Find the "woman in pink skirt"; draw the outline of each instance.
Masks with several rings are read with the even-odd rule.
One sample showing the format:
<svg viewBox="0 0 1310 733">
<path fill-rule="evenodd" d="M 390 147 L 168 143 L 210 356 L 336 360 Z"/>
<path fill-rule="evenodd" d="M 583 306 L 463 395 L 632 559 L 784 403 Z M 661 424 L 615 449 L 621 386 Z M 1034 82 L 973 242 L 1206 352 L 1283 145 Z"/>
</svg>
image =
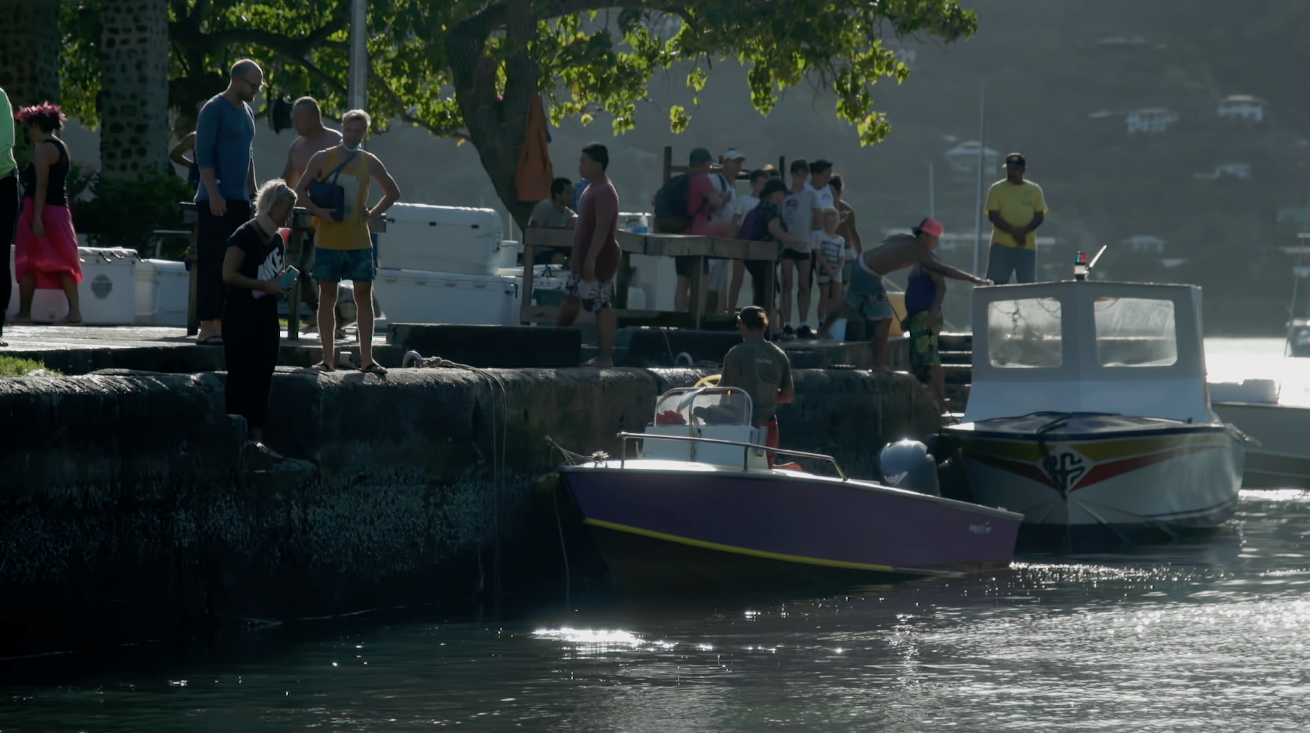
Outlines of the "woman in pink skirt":
<svg viewBox="0 0 1310 733">
<path fill-rule="evenodd" d="M 30 324 L 32 303 L 36 289 L 63 289 L 68 299 L 68 314 L 61 322 L 66 325 L 82 325 L 77 286 L 82 279 L 76 236 L 67 202 L 66 182 L 70 161 L 68 148 L 57 136 L 66 119 L 60 107 L 48 103 L 21 108 L 14 118 L 25 126 L 34 145 L 33 159 L 20 176 L 25 191 L 15 239 L 15 275 L 20 291 L 19 311 L 13 322 Z"/>
</svg>

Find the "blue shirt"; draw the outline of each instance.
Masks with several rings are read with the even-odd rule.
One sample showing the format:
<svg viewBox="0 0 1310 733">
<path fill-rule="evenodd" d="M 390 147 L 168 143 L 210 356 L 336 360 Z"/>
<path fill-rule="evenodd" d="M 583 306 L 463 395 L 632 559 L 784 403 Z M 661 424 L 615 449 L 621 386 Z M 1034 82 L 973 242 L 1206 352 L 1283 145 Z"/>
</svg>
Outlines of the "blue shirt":
<svg viewBox="0 0 1310 733">
<path fill-rule="evenodd" d="M 931 311 L 936 295 L 936 287 L 932 279 L 932 273 L 921 265 L 916 265 L 909 274 L 905 295 L 905 304 L 907 318 L 918 313 Z M 929 253 L 935 259 L 939 259 L 935 253 Z"/>
<path fill-rule="evenodd" d="M 224 199 L 247 201 L 251 199 L 248 183 L 252 162 L 255 125 L 252 109 L 243 102 L 240 108 L 235 107 L 219 94 L 210 99 L 199 112 L 196 134 L 195 158 L 198 169 L 213 168 L 220 193 Z M 202 183 L 197 185 L 196 202 L 209 201 L 209 193 Z"/>
</svg>

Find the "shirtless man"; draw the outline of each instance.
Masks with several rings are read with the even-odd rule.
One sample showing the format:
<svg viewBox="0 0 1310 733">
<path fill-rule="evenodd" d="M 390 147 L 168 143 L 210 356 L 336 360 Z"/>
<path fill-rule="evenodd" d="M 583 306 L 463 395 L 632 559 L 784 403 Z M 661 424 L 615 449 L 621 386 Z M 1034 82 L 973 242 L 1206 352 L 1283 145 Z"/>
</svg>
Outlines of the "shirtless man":
<svg viewBox="0 0 1310 733">
<path fill-rule="evenodd" d="M 282 177 L 294 190 L 310 159 L 315 153 L 335 146 L 341 142 L 341 133 L 323 126 L 321 109 L 317 101 L 311 97 L 305 96 L 295 101 L 291 114 L 294 129 L 298 135 L 290 146 Z M 306 231 L 302 243 L 299 270 L 301 300 L 315 313 L 318 309 L 317 287 L 311 276 L 314 262 L 314 229 Z M 340 328 L 342 319 L 338 318 L 337 338 L 344 338 L 345 332 Z M 311 324 L 306 324 L 306 331 L 310 330 Z"/>
<path fill-rule="evenodd" d="M 878 246 L 862 253 L 857 259 L 843 301 L 837 302 L 821 325 L 818 335 L 820 339 L 833 339 L 828 329 L 853 305 L 866 320 L 873 322 L 874 365 L 876 369 L 885 370 L 885 354 L 893 312 L 882 278 L 886 274 L 918 264 L 925 269 L 950 278 L 970 282 L 976 285 L 992 285 L 991 281 L 976 277 L 943 263 L 931 255 L 932 246 L 944 232 L 942 224 L 934 219 L 925 219 L 912 230 L 913 234 L 899 234 L 891 236 Z"/>
</svg>

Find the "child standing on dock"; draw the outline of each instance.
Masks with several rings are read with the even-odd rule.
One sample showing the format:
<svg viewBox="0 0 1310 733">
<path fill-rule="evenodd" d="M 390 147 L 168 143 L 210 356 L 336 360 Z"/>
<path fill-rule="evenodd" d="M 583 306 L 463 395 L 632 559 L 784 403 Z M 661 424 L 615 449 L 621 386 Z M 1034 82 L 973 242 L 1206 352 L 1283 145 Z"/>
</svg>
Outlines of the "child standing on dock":
<svg viewBox="0 0 1310 733">
<path fill-rule="evenodd" d="M 946 412 L 944 373 L 939 352 L 939 338 L 942 328 L 942 310 L 946 289 L 945 279 L 943 275 L 927 268 L 922 264 L 916 264 L 910 269 L 905 294 L 906 317 L 901 326 L 910 335 L 909 352 L 910 371 L 923 383 L 929 386 L 941 411 Z M 940 260 L 935 252 L 939 241 L 931 238 L 923 245 L 933 260 Z"/>
<path fill-rule="evenodd" d="M 836 232 L 842 218 L 837 208 L 830 206 L 823 210 L 823 229 L 812 233 L 812 248 L 815 254 L 817 270 L 817 281 L 820 290 L 819 313 L 826 314 L 842 295 L 843 267 L 846 244 L 844 238 Z"/>
</svg>

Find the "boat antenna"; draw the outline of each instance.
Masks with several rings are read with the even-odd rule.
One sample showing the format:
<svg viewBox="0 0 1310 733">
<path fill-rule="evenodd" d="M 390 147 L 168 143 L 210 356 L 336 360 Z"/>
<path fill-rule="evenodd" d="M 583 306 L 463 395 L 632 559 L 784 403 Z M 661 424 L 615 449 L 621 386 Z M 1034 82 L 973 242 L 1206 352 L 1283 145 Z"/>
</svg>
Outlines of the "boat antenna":
<svg viewBox="0 0 1310 733">
<path fill-rule="evenodd" d="M 1108 249 L 1108 245 L 1102 245 L 1100 249 L 1092 260 L 1087 267 L 1087 271 L 1089 274 L 1104 253 Z"/>
</svg>

